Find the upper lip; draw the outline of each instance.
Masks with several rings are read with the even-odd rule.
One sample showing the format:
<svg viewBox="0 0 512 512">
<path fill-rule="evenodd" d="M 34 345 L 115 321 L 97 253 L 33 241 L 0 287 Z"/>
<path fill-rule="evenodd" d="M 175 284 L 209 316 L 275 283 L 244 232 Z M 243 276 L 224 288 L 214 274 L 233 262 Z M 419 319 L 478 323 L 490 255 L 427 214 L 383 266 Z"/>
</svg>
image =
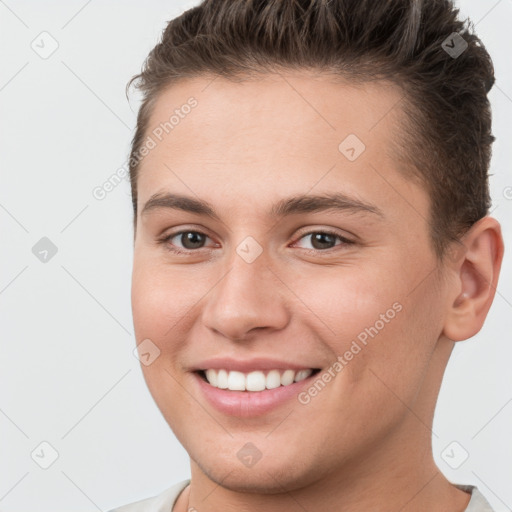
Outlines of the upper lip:
<svg viewBox="0 0 512 512">
<path fill-rule="evenodd" d="M 256 358 L 244 360 L 229 358 L 212 358 L 200 362 L 192 368 L 192 371 L 197 371 L 201 370 L 214 369 L 218 370 L 223 369 L 230 371 L 238 371 L 246 373 L 252 371 L 263 371 L 276 369 L 283 370 L 291 369 L 294 370 L 302 370 L 318 368 L 318 367 L 274 359 L 264 358 Z"/>
</svg>

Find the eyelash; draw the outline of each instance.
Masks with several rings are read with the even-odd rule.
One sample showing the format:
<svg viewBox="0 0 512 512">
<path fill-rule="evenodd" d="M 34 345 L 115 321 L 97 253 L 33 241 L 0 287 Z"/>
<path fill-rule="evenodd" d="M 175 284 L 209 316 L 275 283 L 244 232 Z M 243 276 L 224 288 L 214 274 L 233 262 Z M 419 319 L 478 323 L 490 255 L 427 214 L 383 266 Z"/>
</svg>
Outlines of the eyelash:
<svg viewBox="0 0 512 512">
<path fill-rule="evenodd" d="M 294 243 L 298 242 L 304 237 L 319 233 L 324 234 L 338 238 L 342 243 L 330 248 L 322 250 L 323 249 L 301 249 L 304 251 L 317 254 L 330 252 L 340 245 L 353 245 L 355 242 L 344 237 L 334 231 L 325 229 L 321 230 L 313 230 L 302 234 Z M 186 233 L 194 233 L 202 235 L 209 238 L 208 235 L 200 231 L 194 230 L 182 230 L 177 232 L 169 234 L 158 240 L 159 243 L 165 246 L 165 248 L 171 252 L 178 254 L 190 254 L 199 251 L 206 247 L 201 247 L 197 249 L 182 249 L 171 247 L 170 242 L 171 239 L 179 235 Z"/>
</svg>

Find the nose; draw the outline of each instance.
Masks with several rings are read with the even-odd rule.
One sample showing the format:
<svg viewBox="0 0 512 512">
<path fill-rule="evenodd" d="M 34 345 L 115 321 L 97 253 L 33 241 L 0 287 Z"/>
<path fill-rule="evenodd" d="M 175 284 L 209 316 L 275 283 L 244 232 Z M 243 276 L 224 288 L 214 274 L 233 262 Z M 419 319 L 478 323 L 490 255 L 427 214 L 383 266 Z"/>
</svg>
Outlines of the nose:
<svg viewBox="0 0 512 512">
<path fill-rule="evenodd" d="M 235 341 L 248 340 L 255 332 L 264 330 L 271 332 L 284 328 L 289 321 L 289 316 L 285 293 L 286 288 L 279 279 L 275 270 L 270 268 L 266 257 L 262 254 L 254 261 L 249 263 L 236 253 L 227 272 L 205 298 L 208 298 L 202 313 L 202 319 L 206 327 L 228 339 Z"/>
</svg>

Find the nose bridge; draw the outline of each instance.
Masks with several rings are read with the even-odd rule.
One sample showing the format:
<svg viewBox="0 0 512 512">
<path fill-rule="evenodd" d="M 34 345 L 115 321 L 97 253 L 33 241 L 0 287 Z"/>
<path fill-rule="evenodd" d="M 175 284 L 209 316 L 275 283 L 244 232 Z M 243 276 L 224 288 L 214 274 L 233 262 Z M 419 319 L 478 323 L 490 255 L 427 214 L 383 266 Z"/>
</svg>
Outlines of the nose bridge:
<svg viewBox="0 0 512 512">
<path fill-rule="evenodd" d="M 203 320 L 206 326 L 218 332 L 231 339 L 243 339 L 250 330 L 257 328 L 267 328 L 271 330 L 283 328 L 288 320 L 284 298 L 278 284 L 278 280 L 270 268 L 271 264 L 267 254 L 255 239 L 247 236 L 234 250 L 229 261 L 229 266 L 227 271 L 214 288 L 210 294 L 203 313 Z"/>
</svg>

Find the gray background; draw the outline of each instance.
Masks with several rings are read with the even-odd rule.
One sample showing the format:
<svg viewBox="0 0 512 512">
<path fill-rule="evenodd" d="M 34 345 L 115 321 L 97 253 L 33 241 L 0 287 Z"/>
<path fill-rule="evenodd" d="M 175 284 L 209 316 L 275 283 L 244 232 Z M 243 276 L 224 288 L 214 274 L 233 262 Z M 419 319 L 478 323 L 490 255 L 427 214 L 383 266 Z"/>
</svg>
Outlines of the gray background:
<svg viewBox="0 0 512 512">
<path fill-rule="evenodd" d="M 45 2 L 0 0 L 0 150 L 2 171 L 0 186 L 1 261 L 0 286 L 1 343 L 0 348 L 0 511 L 86 511 L 103 510 L 157 493 L 189 475 L 188 457 L 171 432 L 147 391 L 137 359 L 132 352 L 135 346 L 130 305 L 132 250 L 131 204 L 128 180 L 124 179 L 101 200 L 92 192 L 125 167 L 139 100 L 134 93 L 129 104 L 124 95 L 125 83 L 136 73 L 168 21 L 196 2 L 162 1 L 101 2 L 97 1 Z M 474 339 L 458 344 L 447 369 L 434 424 L 434 452 L 439 467 L 453 482 L 477 484 L 498 512 L 512 509 L 512 428 L 511 344 L 512 310 L 511 253 L 507 251 L 498 292 L 484 328 Z M 470 16 L 494 61 L 498 80 L 491 93 L 495 136 L 492 165 L 493 214 L 502 224 L 506 242 L 512 242 L 512 183 L 512 68 L 510 63 L 512 0 L 460 0 L 461 13 Z M 58 250 L 53 257 L 47 241 L 38 242 L 46 236 Z"/>
</svg>

